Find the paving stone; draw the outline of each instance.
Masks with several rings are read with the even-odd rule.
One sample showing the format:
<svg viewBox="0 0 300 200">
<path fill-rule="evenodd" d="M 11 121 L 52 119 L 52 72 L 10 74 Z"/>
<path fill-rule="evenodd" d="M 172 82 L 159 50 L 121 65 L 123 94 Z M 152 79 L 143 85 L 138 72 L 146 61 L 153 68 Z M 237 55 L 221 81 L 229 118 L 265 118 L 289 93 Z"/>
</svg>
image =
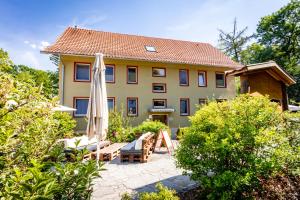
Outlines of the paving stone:
<svg viewBox="0 0 300 200">
<path fill-rule="evenodd" d="M 163 153 L 159 152 L 151 155 L 151 160 L 146 163 L 120 163 L 119 158 L 109 162 L 105 163 L 104 167 L 106 170 L 101 172 L 101 177 L 94 180 L 94 190 L 92 196 L 92 200 L 109 200 L 113 199 L 116 200 L 121 199 L 122 194 L 126 193 L 126 192 L 135 194 L 139 192 L 148 192 L 155 191 L 155 185 L 159 182 L 161 182 L 168 187 L 172 188 L 178 191 L 186 190 L 186 189 L 195 187 L 195 182 L 190 180 L 188 176 L 182 176 L 182 170 L 176 168 L 174 158 L 167 153 Z"/>
</svg>

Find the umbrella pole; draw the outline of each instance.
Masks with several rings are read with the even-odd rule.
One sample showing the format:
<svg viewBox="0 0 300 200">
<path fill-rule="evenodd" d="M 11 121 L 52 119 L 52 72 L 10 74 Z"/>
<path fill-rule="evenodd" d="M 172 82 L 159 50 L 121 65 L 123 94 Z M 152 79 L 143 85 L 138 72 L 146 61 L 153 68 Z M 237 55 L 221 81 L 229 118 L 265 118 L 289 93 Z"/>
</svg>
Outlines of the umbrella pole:
<svg viewBox="0 0 300 200">
<path fill-rule="evenodd" d="M 98 169 L 99 169 L 99 165 L 100 153 L 100 139 L 98 134 L 97 136 L 97 145 L 96 160 L 96 164 Z"/>
</svg>

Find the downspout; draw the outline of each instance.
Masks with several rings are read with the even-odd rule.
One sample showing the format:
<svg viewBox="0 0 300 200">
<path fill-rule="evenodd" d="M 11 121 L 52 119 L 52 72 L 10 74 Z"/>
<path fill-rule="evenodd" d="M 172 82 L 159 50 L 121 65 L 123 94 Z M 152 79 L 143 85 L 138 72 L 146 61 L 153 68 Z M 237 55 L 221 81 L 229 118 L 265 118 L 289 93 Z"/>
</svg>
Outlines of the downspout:
<svg viewBox="0 0 300 200">
<path fill-rule="evenodd" d="M 64 85 L 65 73 L 65 69 L 64 65 L 61 60 L 61 55 L 59 55 L 59 60 L 61 64 L 61 93 L 60 104 L 63 105 L 64 105 Z"/>
</svg>

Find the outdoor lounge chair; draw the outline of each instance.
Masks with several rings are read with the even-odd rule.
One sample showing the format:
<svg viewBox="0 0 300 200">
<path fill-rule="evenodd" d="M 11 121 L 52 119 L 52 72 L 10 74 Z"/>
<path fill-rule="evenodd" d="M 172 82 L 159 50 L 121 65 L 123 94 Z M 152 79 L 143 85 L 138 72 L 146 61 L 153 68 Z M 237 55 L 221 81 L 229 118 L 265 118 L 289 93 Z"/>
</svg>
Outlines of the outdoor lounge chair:
<svg viewBox="0 0 300 200">
<path fill-rule="evenodd" d="M 86 148 L 88 151 L 93 152 L 97 150 L 97 141 L 95 136 L 94 138 L 90 139 L 89 140 L 87 136 L 82 136 L 80 137 L 76 137 L 68 139 L 63 139 L 64 143 L 65 150 L 66 152 L 70 152 L 74 150 L 72 149 L 82 150 Z M 100 141 L 100 149 L 101 149 L 110 145 L 110 141 Z M 79 141 L 80 141 L 78 145 L 76 147 L 76 142 Z"/>
<path fill-rule="evenodd" d="M 141 137 L 128 144 L 120 149 L 120 158 L 121 162 L 126 162 L 124 161 L 133 162 L 138 161 L 144 163 L 142 162 L 147 162 L 149 157 L 152 153 L 154 149 L 155 139 L 155 135 L 152 133 L 149 132 L 144 134 Z"/>
</svg>

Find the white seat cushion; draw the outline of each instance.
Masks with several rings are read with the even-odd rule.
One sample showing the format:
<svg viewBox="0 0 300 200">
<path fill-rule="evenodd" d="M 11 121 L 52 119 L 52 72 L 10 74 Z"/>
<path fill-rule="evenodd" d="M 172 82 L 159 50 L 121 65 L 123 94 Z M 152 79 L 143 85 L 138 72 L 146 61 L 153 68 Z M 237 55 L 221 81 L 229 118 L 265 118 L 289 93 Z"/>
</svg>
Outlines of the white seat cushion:
<svg viewBox="0 0 300 200">
<path fill-rule="evenodd" d="M 86 136 L 82 136 L 80 137 L 76 137 L 68 139 L 65 140 L 65 148 L 75 148 L 76 146 L 76 142 L 79 141 L 80 141 L 78 145 L 78 147 L 85 146 L 87 146 L 89 143 L 88 137 Z"/>
<path fill-rule="evenodd" d="M 151 135 L 151 132 L 148 132 L 144 134 L 137 139 L 135 145 L 135 150 L 141 150 L 142 148 L 142 143 L 143 139 L 144 139 L 150 135 Z"/>
</svg>

